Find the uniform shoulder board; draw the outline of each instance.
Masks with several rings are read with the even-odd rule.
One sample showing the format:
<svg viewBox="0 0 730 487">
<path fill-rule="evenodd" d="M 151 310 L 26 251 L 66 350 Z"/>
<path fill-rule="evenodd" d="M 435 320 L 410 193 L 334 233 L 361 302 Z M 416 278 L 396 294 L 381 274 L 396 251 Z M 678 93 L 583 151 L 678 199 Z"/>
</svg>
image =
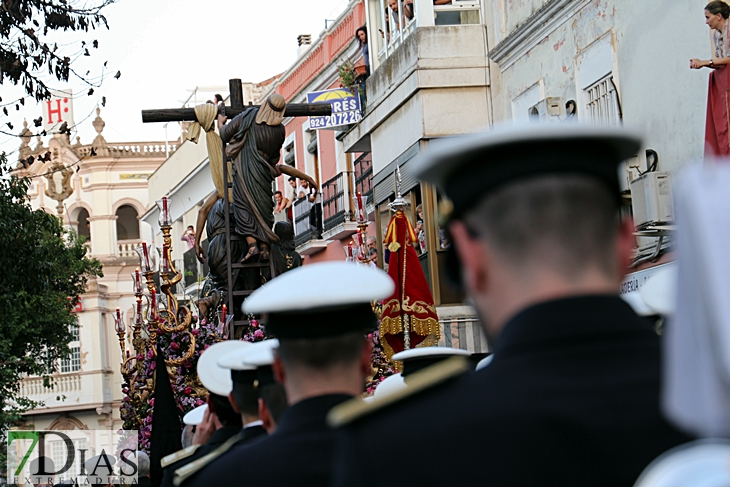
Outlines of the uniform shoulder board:
<svg viewBox="0 0 730 487">
<path fill-rule="evenodd" d="M 183 459 L 187 458 L 195 453 L 200 446 L 201 445 L 192 445 L 174 453 L 170 454 L 166 456 L 161 460 L 161 464 L 162 468 L 164 468 L 171 464 Z"/>
<path fill-rule="evenodd" d="M 173 483 L 175 486 L 179 486 L 187 479 L 209 464 L 211 462 L 227 451 L 240 440 L 243 438 L 243 432 L 239 432 L 238 434 L 230 438 L 220 446 L 206 455 L 175 470 L 173 478 Z"/>
<path fill-rule="evenodd" d="M 334 428 L 344 426 L 413 395 L 442 383 L 463 373 L 470 369 L 470 362 L 466 357 L 456 356 L 451 358 L 409 376 L 406 388 L 388 395 L 376 398 L 370 402 L 366 402 L 359 398 L 348 401 L 333 408 L 327 416 L 327 423 Z"/>
</svg>

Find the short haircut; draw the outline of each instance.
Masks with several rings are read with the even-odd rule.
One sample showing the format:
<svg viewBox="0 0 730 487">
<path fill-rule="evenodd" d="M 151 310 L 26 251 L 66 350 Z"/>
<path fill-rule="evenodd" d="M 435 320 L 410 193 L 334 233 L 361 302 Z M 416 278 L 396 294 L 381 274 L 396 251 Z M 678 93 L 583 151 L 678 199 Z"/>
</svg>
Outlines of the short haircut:
<svg viewBox="0 0 730 487">
<path fill-rule="evenodd" d="M 261 399 L 262 399 L 269 411 L 274 421 L 278 423 L 281 416 L 288 406 L 286 392 L 281 384 L 275 383 L 277 384 L 269 384 L 261 387 L 260 392 Z"/>
<path fill-rule="evenodd" d="M 233 383 L 232 395 L 235 403 L 238 408 L 244 415 L 253 416 L 258 416 L 258 401 L 259 393 L 255 385 L 251 383 L 234 382 Z"/>
<path fill-rule="evenodd" d="M 138 477 L 150 477 L 150 459 L 148 455 L 143 451 L 137 451 L 136 453 L 138 472 Z"/>
<path fill-rule="evenodd" d="M 278 191 L 275 191 L 274 195 L 282 195 L 283 197 L 283 193 L 282 192 L 277 190 Z"/>
<path fill-rule="evenodd" d="M 351 332 L 342 335 L 312 339 L 280 339 L 280 345 L 277 353 L 286 367 L 292 367 L 301 366 L 309 368 L 322 370 L 341 365 L 348 365 L 356 362 L 365 344 L 365 333 Z"/>
<path fill-rule="evenodd" d="M 232 407 L 227 397 L 225 397 L 212 393 L 209 395 L 212 404 L 213 410 L 223 426 L 242 426 L 240 415 Z"/>
<path fill-rule="evenodd" d="M 296 178 L 294 176 L 290 176 L 288 179 L 289 182 L 296 182 Z"/>
<path fill-rule="evenodd" d="M 548 266 L 554 271 L 567 278 L 579 277 L 586 269 L 597 268 L 607 275 L 613 276 L 617 271 L 614 254 L 619 225 L 617 195 L 613 195 L 606 185 L 588 176 L 576 175 L 551 175 L 537 177 L 509 184 L 481 200 L 474 209 L 466 213 L 464 219 L 467 225 L 494 249 L 501 261 L 515 267 L 516 271 L 533 269 Z"/>
</svg>

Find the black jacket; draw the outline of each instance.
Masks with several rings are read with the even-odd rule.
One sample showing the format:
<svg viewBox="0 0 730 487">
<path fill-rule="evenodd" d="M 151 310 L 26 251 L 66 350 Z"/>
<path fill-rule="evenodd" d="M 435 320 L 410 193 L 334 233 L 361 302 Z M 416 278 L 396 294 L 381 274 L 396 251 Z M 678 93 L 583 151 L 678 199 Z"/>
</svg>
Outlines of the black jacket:
<svg viewBox="0 0 730 487">
<path fill-rule="evenodd" d="M 275 432 L 270 436 L 249 445 L 236 445 L 222 456 L 184 483 L 184 487 L 202 487 L 240 485 L 248 487 L 263 486 L 329 486 L 331 482 L 331 470 L 335 437 L 335 432 L 326 425 L 325 418 L 331 408 L 351 398 L 350 396 L 338 394 L 309 398 L 295 404 L 287 409 L 282 416 Z"/>
<path fill-rule="evenodd" d="M 237 426 L 224 426 L 214 432 L 208 442 L 197 449 L 194 454 L 171 464 L 166 467 L 163 472 L 163 479 L 161 487 L 174 487 L 173 480 L 175 471 L 179 468 L 209 453 L 223 444 L 230 438 L 239 433 L 243 432 L 243 436 L 239 443 L 244 443 L 267 434 L 266 431 L 262 426 L 256 426 L 242 429 Z"/>
<path fill-rule="evenodd" d="M 659 411 L 660 361 L 660 337 L 625 303 L 616 296 L 585 296 L 542 303 L 522 311 L 507 323 L 496 343 L 493 362 L 484 369 L 389 406 L 385 411 L 360 418 L 340 430 L 335 468 L 336 486 L 372 485 L 375 476 L 399 487 L 459 485 L 520 486 L 632 486 L 642 471 L 656 456 L 689 439 L 664 421 Z"/>
</svg>

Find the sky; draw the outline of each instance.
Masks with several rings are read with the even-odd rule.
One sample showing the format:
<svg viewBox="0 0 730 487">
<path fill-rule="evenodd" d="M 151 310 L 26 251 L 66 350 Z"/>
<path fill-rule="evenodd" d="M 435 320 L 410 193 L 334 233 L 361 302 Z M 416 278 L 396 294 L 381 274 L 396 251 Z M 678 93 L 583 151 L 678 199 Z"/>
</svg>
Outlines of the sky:
<svg viewBox="0 0 730 487">
<path fill-rule="evenodd" d="M 73 52 L 78 50 L 78 39 L 99 40 L 99 49 L 90 49 L 92 57 L 80 57 L 74 68 L 83 75 L 89 69 L 93 78 L 101 73 L 103 62 L 108 62 L 102 86 L 94 89 L 93 96 L 87 96 L 89 87 L 76 80 L 70 80 L 68 84 L 50 83 L 53 88 L 74 90 L 74 118 L 78 132 L 72 134 L 73 140 L 78 135 L 83 143 L 90 143 L 96 135 L 92 123 L 96 106 L 106 96 L 106 105 L 100 113 L 106 124 L 103 133 L 108 142 L 165 141 L 164 124 L 141 124 L 141 109 L 180 107 L 195 87 L 227 87 L 229 78 L 239 78 L 243 81 L 260 82 L 288 69 L 297 57 L 297 35 L 311 34 L 314 42 L 325 28 L 325 19 L 334 20 L 347 6 L 348 0 L 237 0 L 208 0 L 204 2 L 189 0 L 119 0 L 104 10 L 110 28 L 83 35 L 58 34 L 49 38 Z M 8 106 L 9 116 L 0 118 L 0 130 L 9 131 L 6 122 L 13 123 L 13 133 L 19 133 L 25 117 L 33 130 L 32 120 L 41 114 L 41 106 L 26 96 L 25 105 L 17 112 L 14 105 Z M 23 90 L 6 82 L 0 88 L 3 105 L 24 96 Z M 0 150 L 9 153 L 16 151 L 20 140 L 0 133 Z M 171 124 L 168 133 L 171 140 L 179 136 L 179 130 Z M 122 71 L 119 80 L 113 77 L 117 71 Z M 222 88 L 222 95 L 227 96 L 227 88 Z"/>
</svg>

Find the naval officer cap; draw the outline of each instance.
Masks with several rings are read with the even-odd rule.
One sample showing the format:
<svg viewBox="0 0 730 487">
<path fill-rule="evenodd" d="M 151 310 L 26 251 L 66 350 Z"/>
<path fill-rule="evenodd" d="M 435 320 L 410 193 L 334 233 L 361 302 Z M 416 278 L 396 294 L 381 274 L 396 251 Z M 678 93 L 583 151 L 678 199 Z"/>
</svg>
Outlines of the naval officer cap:
<svg viewBox="0 0 730 487">
<path fill-rule="evenodd" d="M 248 349 L 243 361 L 248 365 L 256 367 L 258 387 L 262 387 L 275 384 L 277 383 L 275 379 L 272 366 L 274 362 L 274 350 L 279 347 L 279 342 L 276 338 L 255 343 L 255 344 Z"/>
<path fill-rule="evenodd" d="M 211 393 L 221 396 L 227 397 L 232 390 L 233 384 L 230 371 L 226 368 L 219 366 L 218 361 L 222 356 L 250 345 L 249 343 L 236 340 L 227 340 L 215 344 L 211 346 L 202 353 L 198 361 L 197 368 L 198 376 L 202 385 Z"/>
<path fill-rule="evenodd" d="M 268 313 L 267 331 L 280 339 L 312 339 L 337 336 L 356 331 L 363 331 L 375 328 L 377 321 L 371 307 L 371 302 L 386 298 L 394 292 L 394 284 L 391 278 L 381 270 L 366 266 L 343 262 L 325 262 L 302 266 L 277 277 L 251 294 L 243 303 L 243 313 L 261 314 Z"/>
<path fill-rule="evenodd" d="M 637 155 L 642 143 L 639 136 L 622 128 L 565 123 L 559 124 L 541 124 L 532 123 L 503 125 L 482 133 L 446 138 L 432 141 L 426 154 L 416 162 L 415 173 L 419 179 L 435 184 L 453 203 L 451 218 L 461 217 L 464 211 L 471 208 L 484 196 L 514 181 L 543 175 L 574 174 L 591 176 L 603 183 L 619 198 L 620 189 L 618 167 L 619 163 Z"/>
<path fill-rule="evenodd" d="M 208 404 L 204 404 L 193 409 L 184 415 L 183 420 L 183 424 L 191 426 L 196 426 L 202 423 L 206 412 L 208 408 Z"/>
<path fill-rule="evenodd" d="M 258 382 L 258 385 L 262 385 L 262 366 L 268 365 L 269 370 L 273 360 L 273 349 L 278 347 L 279 343 L 277 339 L 271 339 L 253 343 L 243 342 L 247 345 L 222 356 L 218 361 L 218 365 L 224 368 L 231 370 L 231 376 L 234 383 L 251 384 Z M 270 374 L 273 383 L 273 372 L 269 371 L 265 376 L 267 382 Z M 258 362 L 268 362 L 265 364 Z"/>
<path fill-rule="evenodd" d="M 450 358 L 456 356 L 471 356 L 471 352 L 461 349 L 446 347 L 422 347 L 402 351 L 397 353 L 392 356 L 393 361 L 403 361 L 403 370 L 401 374 L 405 378 L 412 374 Z"/>
</svg>

